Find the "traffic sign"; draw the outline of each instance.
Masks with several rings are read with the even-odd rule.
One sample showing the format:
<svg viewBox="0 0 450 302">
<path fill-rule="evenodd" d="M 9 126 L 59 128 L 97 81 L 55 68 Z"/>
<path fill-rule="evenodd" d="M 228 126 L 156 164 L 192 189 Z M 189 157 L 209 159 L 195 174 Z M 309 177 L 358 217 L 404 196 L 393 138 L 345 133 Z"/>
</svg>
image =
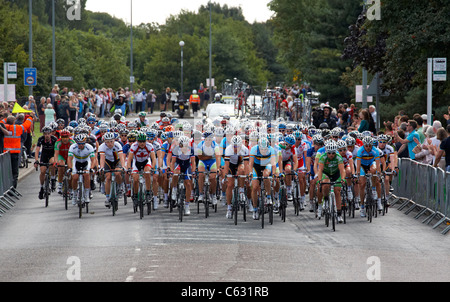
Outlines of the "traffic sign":
<svg viewBox="0 0 450 302">
<path fill-rule="evenodd" d="M 73 81 L 73 77 L 69 76 L 57 76 L 56 79 L 56 81 Z"/>
<path fill-rule="evenodd" d="M 433 58 L 433 81 L 445 81 L 447 80 L 446 76 L 447 70 L 447 59 L 445 58 Z"/>
<path fill-rule="evenodd" d="M 35 68 L 25 68 L 24 71 L 24 85 L 27 86 L 36 86 L 37 84 L 37 69 Z"/>
<path fill-rule="evenodd" d="M 8 79 L 17 79 L 17 63 L 8 62 L 7 65 L 7 75 Z"/>
</svg>

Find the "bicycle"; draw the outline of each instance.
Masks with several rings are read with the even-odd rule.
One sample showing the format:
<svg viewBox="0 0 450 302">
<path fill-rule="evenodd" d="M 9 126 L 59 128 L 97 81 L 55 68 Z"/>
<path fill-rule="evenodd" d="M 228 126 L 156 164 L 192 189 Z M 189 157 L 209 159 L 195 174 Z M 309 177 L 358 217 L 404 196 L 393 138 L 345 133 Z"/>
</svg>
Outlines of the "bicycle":
<svg viewBox="0 0 450 302">
<path fill-rule="evenodd" d="M 272 199 L 270 203 L 268 203 L 266 199 L 265 185 L 263 184 L 263 180 L 268 179 L 272 182 L 271 183 L 270 187 L 272 187 L 272 183 L 273 177 L 269 176 L 270 177 L 258 176 L 257 179 L 260 180 L 260 193 L 258 206 L 259 218 L 261 221 L 261 227 L 264 228 L 264 214 L 268 212 L 269 218 L 269 223 L 273 225 L 273 206 Z"/>
<path fill-rule="evenodd" d="M 377 217 L 376 201 L 374 199 L 372 193 L 372 176 L 374 175 L 366 173 L 365 175 L 364 175 L 366 179 L 365 196 L 365 201 L 366 215 L 369 222 L 371 223 L 374 216 Z"/>
<path fill-rule="evenodd" d="M 46 170 L 44 178 L 44 193 L 45 207 L 48 207 L 49 199 L 50 193 L 51 195 L 50 180 L 50 171 L 49 167 L 53 165 L 49 163 L 41 163 L 40 161 L 39 166 L 45 166 L 46 168 Z M 36 166 L 36 171 L 38 170 Z"/>
<path fill-rule="evenodd" d="M 70 193 L 69 190 L 69 180 L 70 176 L 66 173 L 68 168 L 68 166 L 66 165 L 57 165 L 58 168 L 64 168 L 64 171 L 62 183 L 62 194 L 64 199 L 65 209 L 68 210 L 68 201 Z"/>
<path fill-rule="evenodd" d="M 177 174 L 178 178 L 177 187 L 177 196 L 175 202 L 173 206 L 178 208 L 179 220 L 181 223 L 183 220 L 184 212 L 185 208 L 186 194 L 186 189 L 184 183 L 185 177 L 188 176 L 192 176 L 192 174 L 179 173 L 181 174 Z M 173 177 L 174 173 L 172 172 L 168 172 Z"/>
<path fill-rule="evenodd" d="M 386 192 L 385 181 L 384 177 L 387 176 L 391 175 L 395 175 L 397 174 L 396 171 L 392 171 L 390 172 L 384 171 L 382 176 L 383 178 L 381 181 L 382 200 L 383 210 L 383 216 L 388 212 L 388 208 L 390 205 L 386 196 Z"/>
<path fill-rule="evenodd" d="M 281 219 L 284 223 L 286 221 L 286 217 L 287 199 L 287 190 L 285 182 L 285 175 L 279 175 L 281 176 L 276 177 L 280 179 L 279 200 L 279 213 L 281 217 Z M 298 213 L 300 204 L 299 203 L 299 199 L 297 200 L 298 204 L 294 201 L 295 206 L 297 213 Z M 294 175 L 296 174 L 294 173 L 289 173 Z"/>
<path fill-rule="evenodd" d="M 337 184 L 342 184 L 339 182 L 321 182 L 319 185 L 321 191 L 323 185 L 330 185 L 330 191 L 328 195 L 323 197 L 324 201 L 323 202 L 323 211 L 325 218 L 325 223 L 327 227 L 329 226 L 329 222 L 331 218 L 332 226 L 332 230 L 335 231 L 335 227 L 337 219 L 337 212 L 336 199 L 334 191 L 334 186 Z"/>
<path fill-rule="evenodd" d="M 134 201 L 133 204 L 134 213 L 136 213 L 139 208 L 139 215 L 140 219 L 143 219 L 144 215 L 144 207 L 146 203 L 147 205 L 147 214 L 148 216 L 151 212 L 152 205 L 151 201 L 152 199 L 151 194 L 152 196 L 152 190 L 150 190 L 150 194 L 149 195 L 147 195 L 144 188 L 145 186 L 145 181 L 144 174 L 150 174 L 153 172 L 151 171 L 141 171 L 137 172 L 134 172 L 134 174 L 138 173 L 139 175 L 139 183 L 138 188 L 137 201 Z M 134 196 L 134 191 L 133 194 Z"/>
<path fill-rule="evenodd" d="M 85 191 L 83 177 L 84 179 L 84 174 L 89 174 L 93 171 L 83 170 L 81 171 L 77 171 L 76 175 L 77 174 L 79 175 L 77 185 L 78 183 L 77 194 L 77 203 L 79 211 L 79 218 L 82 218 L 83 207 L 84 208 L 86 209 L 86 213 L 90 212 L 89 211 L 88 207 L 89 203 L 85 202 Z"/>
<path fill-rule="evenodd" d="M 112 211 L 112 215 L 115 216 L 115 214 L 118 209 L 118 193 L 119 189 L 117 184 L 116 181 L 116 174 L 117 172 L 124 174 L 124 170 L 122 169 L 117 169 L 113 170 L 106 171 L 103 173 L 111 173 L 110 195 L 110 199 L 109 199 L 111 206 Z"/>
<path fill-rule="evenodd" d="M 209 208 L 211 203 L 210 198 L 209 190 L 210 186 L 210 182 L 209 175 L 217 173 L 218 172 L 204 171 L 196 171 L 196 176 L 197 176 L 202 173 L 205 174 L 204 187 L 203 186 L 204 200 L 203 200 L 205 211 L 205 218 L 209 218 Z M 196 197 L 197 207 L 197 214 L 199 214 L 200 210 L 200 203 Z M 217 205 L 215 205 L 215 206 L 217 210 Z M 196 177 L 196 182 L 198 181 Z"/>
<path fill-rule="evenodd" d="M 246 193 L 246 187 L 244 184 L 244 191 L 243 193 L 239 193 L 239 189 L 238 180 L 239 178 L 243 178 L 245 179 L 249 177 L 246 175 L 226 175 L 227 178 L 234 178 L 234 183 L 232 201 L 232 213 L 234 220 L 234 224 L 237 225 L 238 215 L 239 210 L 242 210 L 243 214 L 243 220 L 246 221 L 247 204 Z"/>
</svg>

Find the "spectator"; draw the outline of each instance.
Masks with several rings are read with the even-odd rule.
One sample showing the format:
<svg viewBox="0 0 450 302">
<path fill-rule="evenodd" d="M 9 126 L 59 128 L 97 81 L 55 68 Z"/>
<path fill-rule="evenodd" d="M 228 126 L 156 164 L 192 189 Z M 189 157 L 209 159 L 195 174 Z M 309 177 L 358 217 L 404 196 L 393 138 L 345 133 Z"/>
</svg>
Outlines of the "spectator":
<svg viewBox="0 0 450 302">
<path fill-rule="evenodd" d="M 148 94 L 147 95 L 146 100 L 147 98 L 147 107 L 148 105 L 147 111 L 152 114 L 153 114 L 155 102 L 156 102 L 156 98 L 157 98 L 155 94 L 153 89 L 150 89 Z"/>
<path fill-rule="evenodd" d="M 140 89 L 138 89 L 134 99 L 135 105 L 135 113 L 137 113 L 145 110 L 144 105 L 143 107 L 144 101 L 144 97 Z"/>
<path fill-rule="evenodd" d="M 443 116 L 445 119 L 448 126 L 450 123 L 450 106 L 448 106 L 448 113 L 443 115 Z"/>
<path fill-rule="evenodd" d="M 200 83 L 199 89 L 198 90 L 198 94 L 200 98 L 200 103 L 199 108 L 203 106 L 204 101 L 204 97 L 205 89 L 203 83 Z"/>
<path fill-rule="evenodd" d="M 56 113 L 54 109 L 52 104 L 47 104 L 46 108 L 44 112 L 45 116 L 45 126 L 49 126 L 50 123 L 55 121 L 56 119 Z"/>
<path fill-rule="evenodd" d="M 165 91 L 163 92 L 161 96 L 160 111 L 166 111 L 167 109 L 167 103 L 169 102 L 170 98 L 170 87 L 167 87 Z"/>
<path fill-rule="evenodd" d="M 369 109 L 369 113 L 370 113 L 375 125 L 376 128 L 377 126 L 377 116 L 376 107 L 374 105 L 370 105 L 368 111 Z"/>
<path fill-rule="evenodd" d="M 398 141 L 402 143 L 402 145 L 400 149 L 407 147 L 408 149 L 409 156 L 411 159 L 415 159 L 415 155 L 413 151 L 412 151 L 417 144 L 414 140 L 414 138 L 417 138 L 420 142 L 420 138 L 416 130 L 417 129 L 417 125 L 416 121 L 412 120 L 409 120 L 408 125 L 407 123 L 409 133 L 406 139 L 402 139 L 398 137 L 398 134 L 395 134 L 396 137 Z"/>
<path fill-rule="evenodd" d="M 432 148 L 433 148 L 431 139 L 436 135 L 433 131 L 433 127 L 427 126 L 425 132 L 425 140 L 423 144 L 421 144 L 417 138 L 414 138 L 415 141 L 417 145 L 413 151 L 415 154 L 415 160 L 421 163 L 427 164 L 430 165 L 433 163 L 433 152 Z"/>
<path fill-rule="evenodd" d="M 440 148 L 436 156 L 436 160 L 433 167 L 437 167 L 439 164 L 440 160 L 442 156 L 445 156 L 445 170 L 446 172 L 450 172 L 450 135 L 450 123 L 449 125 L 448 123 L 447 128 L 446 138 L 443 139 L 440 145 Z"/>
<path fill-rule="evenodd" d="M 420 114 L 415 114 L 412 119 L 416 121 L 418 126 L 417 131 L 417 132 L 419 135 L 420 139 L 420 143 L 423 144 L 425 137 L 423 125 L 423 120 Z"/>
<path fill-rule="evenodd" d="M 34 114 L 37 114 L 37 108 L 35 100 L 33 96 L 31 95 L 30 95 L 27 102 L 26 101 L 25 106 L 27 106 L 28 110 L 30 110 L 36 113 Z"/>
<path fill-rule="evenodd" d="M 405 132 L 401 129 L 400 129 L 396 131 L 398 132 L 394 132 L 394 140 L 395 150 L 398 150 L 398 158 L 409 158 L 409 154 L 407 148 L 401 146 L 403 145 L 400 141 L 400 139 L 404 139 L 405 137 Z"/>
<path fill-rule="evenodd" d="M 67 126 L 69 121 L 69 116 L 71 120 L 76 120 L 76 111 L 74 111 L 74 118 L 72 119 L 72 112 L 70 106 L 70 105 L 67 101 L 67 97 L 63 97 L 59 106 L 58 107 L 58 117 L 64 120 L 64 126 Z M 75 98 L 77 97 L 73 96 L 71 97 L 77 99 Z"/>
<path fill-rule="evenodd" d="M 62 113 L 66 116 L 66 110 L 69 109 L 69 115 L 70 121 L 76 121 L 77 119 L 77 112 L 79 108 L 79 101 L 77 98 L 77 96 L 72 94 L 72 96 L 70 96 L 69 103 L 65 102 L 64 108 Z M 66 121 L 65 126 L 67 126 L 67 120 L 65 117 L 61 116 L 61 118 L 62 118 Z"/>
<path fill-rule="evenodd" d="M 37 114 L 39 118 L 40 124 L 40 131 L 41 133 L 42 129 L 45 125 L 45 114 L 44 112 L 46 108 L 46 99 L 45 97 L 41 97 L 40 102 L 37 107 Z"/>
<path fill-rule="evenodd" d="M 4 150 L 10 152 L 11 156 L 11 165 L 13 180 L 13 185 L 16 189 L 18 180 L 19 170 L 19 160 L 21 149 L 21 141 L 20 137 L 22 133 L 27 131 L 33 125 L 34 112 L 30 112 L 30 117 L 26 119 L 24 123 L 20 125 L 15 125 L 16 118 L 11 115 L 7 117 L 5 128 L 10 134 L 4 136 Z"/>
<path fill-rule="evenodd" d="M 172 112 L 175 112 L 175 106 L 176 108 L 175 104 L 178 100 L 179 93 L 175 90 L 177 89 L 172 89 L 171 96 L 170 98 L 172 107 Z"/>
<path fill-rule="evenodd" d="M 370 131 L 369 128 L 370 115 L 369 111 L 365 109 L 361 109 L 359 113 L 360 124 L 358 130 L 361 133 L 365 131 Z"/>
</svg>

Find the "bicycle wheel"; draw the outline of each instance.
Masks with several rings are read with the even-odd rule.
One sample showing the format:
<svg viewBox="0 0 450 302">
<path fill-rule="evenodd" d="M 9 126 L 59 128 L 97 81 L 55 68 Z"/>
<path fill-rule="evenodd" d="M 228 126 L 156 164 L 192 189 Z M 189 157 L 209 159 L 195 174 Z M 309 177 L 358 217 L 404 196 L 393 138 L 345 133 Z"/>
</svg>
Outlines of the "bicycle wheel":
<svg viewBox="0 0 450 302">
<path fill-rule="evenodd" d="M 329 198 L 327 197 L 325 197 L 323 203 L 323 211 L 325 218 L 325 224 L 328 228 L 330 220 L 329 203 Z"/>
<path fill-rule="evenodd" d="M 114 217 L 117 209 L 116 202 L 117 204 L 116 197 L 116 183 L 113 181 L 111 181 L 111 185 L 110 190 L 111 194 L 110 195 L 110 202 L 112 210 L 112 214 Z"/>
<path fill-rule="evenodd" d="M 143 219 L 144 215 L 144 196 L 143 187 L 142 183 L 139 184 L 138 199 L 138 204 L 140 219 Z"/>
<path fill-rule="evenodd" d="M 264 223 L 265 205 L 265 200 L 264 193 L 263 191 L 260 197 L 259 206 L 259 211 L 260 217 L 259 217 L 261 221 L 261 227 L 264 228 Z"/>
<path fill-rule="evenodd" d="M 147 206 L 147 215 L 150 215 L 151 213 L 152 208 L 153 204 L 153 197 L 152 193 L 149 194 L 145 193 L 145 203 Z"/>
<path fill-rule="evenodd" d="M 332 230 L 335 231 L 335 227 L 337 218 L 336 205 L 335 201 L 335 197 L 334 193 L 331 193 L 330 196 L 330 212 L 332 223 Z"/>
<path fill-rule="evenodd" d="M 78 198 L 77 196 L 79 211 L 79 218 L 83 217 L 82 216 L 82 212 L 83 204 L 82 205 L 83 199 L 82 201 L 84 194 L 84 189 L 82 185 L 81 184 L 81 188 L 78 189 Z M 79 185 L 80 187 L 80 184 Z"/>
<path fill-rule="evenodd" d="M 44 192 L 45 203 L 45 207 L 49 207 L 48 206 L 50 191 L 50 177 L 47 171 L 46 174 L 45 175 Z M 47 170 L 50 169 L 47 166 Z"/>
<path fill-rule="evenodd" d="M 68 200 L 69 194 L 68 185 L 68 181 L 66 177 L 64 177 L 63 182 L 63 196 L 65 205 L 65 209 L 68 210 Z"/>
<path fill-rule="evenodd" d="M 284 223 L 286 220 L 286 214 L 287 200 L 286 189 L 284 186 L 280 188 L 280 194 L 279 198 L 280 202 L 280 207 L 279 211 L 281 216 L 281 219 Z"/>
<path fill-rule="evenodd" d="M 181 223 L 182 222 L 184 214 L 184 208 L 186 195 L 185 197 L 185 188 L 182 189 L 179 189 L 178 192 L 179 192 L 178 199 L 179 219 Z"/>
<path fill-rule="evenodd" d="M 204 202 L 205 214 L 205 218 L 208 218 L 209 216 L 209 203 L 210 205 L 209 198 L 210 198 L 209 191 L 209 185 L 205 185 L 205 189 L 204 187 L 206 193 L 205 194 Z"/>
<path fill-rule="evenodd" d="M 246 199 L 247 198 L 241 198 L 241 196 L 239 200 L 241 207 L 241 208 L 243 215 L 243 220 L 246 221 L 247 204 Z M 245 192 L 244 195 L 245 196 L 246 196 Z"/>
<path fill-rule="evenodd" d="M 234 224 L 237 225 L 238 214 L 239 204 L 239 196 L 238 187 L 235 187 L 233 191 L 232 209 L 233 212 L 232 213 L 234 220 Z"/>
</svg>

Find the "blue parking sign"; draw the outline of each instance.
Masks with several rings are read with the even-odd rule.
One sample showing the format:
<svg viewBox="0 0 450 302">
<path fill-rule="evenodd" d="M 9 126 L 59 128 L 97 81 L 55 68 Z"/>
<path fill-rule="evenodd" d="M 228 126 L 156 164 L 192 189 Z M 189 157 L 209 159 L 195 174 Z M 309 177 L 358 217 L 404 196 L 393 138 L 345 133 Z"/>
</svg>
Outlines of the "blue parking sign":
<svg viewBox="0 0 450 302">
<path fill-rule="evenodd" d="M 37 80 L 37 69 L 35 68 L 25 68 L 24 71 L 24 85 L 27 86 L 36 86 Z"/>
</svg>

